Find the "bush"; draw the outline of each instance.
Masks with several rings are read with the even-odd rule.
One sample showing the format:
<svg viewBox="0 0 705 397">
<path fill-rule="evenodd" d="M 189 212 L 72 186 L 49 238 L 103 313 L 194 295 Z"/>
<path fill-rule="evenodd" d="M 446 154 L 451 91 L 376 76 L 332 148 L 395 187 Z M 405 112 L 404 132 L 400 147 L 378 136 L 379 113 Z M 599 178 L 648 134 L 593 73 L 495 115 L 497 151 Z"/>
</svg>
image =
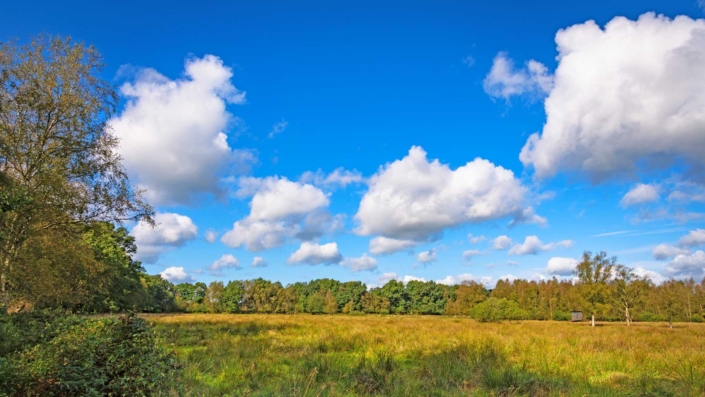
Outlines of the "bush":
<svg viewBox="0 0 705 397">
<path fill-rule="evenodd" d="M 570 321 L 571 319 L 571 314 L 567 312 L 560 311 L 556 311 L 553 315 L 553 320 L 556 321 Z"/>
<path fill-rule="evenodd" d="M 153 332 L 146 322 L 134 316 L 125 316 L 118 318 L 87 319 L 71 315 L 49 315 L 43 314 L 31 316 L 21 315 L 5 316 L 2 320 L 0 339 L 10 341 L 9 348 L 3 344 L 3 354 L 0 358 L 0 389 L 9 395 L 46 396 L 96 395 L 150 395 L 171 389 L 177 370 L 175 357 L 158 346 Z"/>
<path fill-rule="evenodd" d="M 696 314 L 691 317 L 690 321 L 693 322 L 697 323 L 701 323 L 705 322 L 705 317 L 699 314 Z"/>
<path fill-rule="evenodd" d="M 521 320 L 527 318 L 527 312 L 521 309 L 516 301 L 505 299 L 490 298 L 472 307 L 470 314 L 476 320 L 482 322 L 497 322 L 505 320 Z"/>
<path fill-rule="evenodd" d="M 641 322 L 664 322 L 668 321 L 668 317 L 664 315 L 658 315 L 653 313 L 647 312 L 643 312 L 645 313 L 641 313 L 636 317 L 636 321 Z"/>
</svg>

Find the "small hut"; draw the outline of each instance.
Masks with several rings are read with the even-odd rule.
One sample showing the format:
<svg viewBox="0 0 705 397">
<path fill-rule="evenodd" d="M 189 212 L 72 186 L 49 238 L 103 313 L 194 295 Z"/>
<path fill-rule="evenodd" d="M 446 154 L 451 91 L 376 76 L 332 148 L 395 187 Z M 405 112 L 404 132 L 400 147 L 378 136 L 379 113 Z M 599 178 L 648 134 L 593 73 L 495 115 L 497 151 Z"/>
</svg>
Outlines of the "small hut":
<svg viewBox="0 0 705 397">
<path fill-rule="evenodd" d="M 579 322 L 583 321 L 583 315 L 582 311 L 571 311 L 571 321 L 574 322 Z"/>
</svg>

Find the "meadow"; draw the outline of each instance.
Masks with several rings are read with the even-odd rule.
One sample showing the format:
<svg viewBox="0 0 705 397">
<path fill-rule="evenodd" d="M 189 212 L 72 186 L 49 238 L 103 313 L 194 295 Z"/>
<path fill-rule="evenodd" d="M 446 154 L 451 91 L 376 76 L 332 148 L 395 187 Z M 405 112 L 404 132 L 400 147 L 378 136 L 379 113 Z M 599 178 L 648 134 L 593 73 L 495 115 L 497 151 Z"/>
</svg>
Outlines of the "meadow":
<svg viewBox="0 0 705 397">
<path fill-rule="evenodd" d="M 671 330 L 666 323 L 636 323 L 629 327 L 622 323 L 601 323 L 593 328 L 586 323 L 523 321 L 519 322 L 481 323 L 466 317 L 436 316 L 408 316 L 173 314 L 142 316 L 154 326 L 164 345 L 175 352 L 183 366 L 176 390 L 179 395 L 204 396 L 344 396 L 367 395 L 405 396 L 514 396 L 655 395 L 692 396 L 705 395 L 705 324 L 679 323 Z"/>
</svg>

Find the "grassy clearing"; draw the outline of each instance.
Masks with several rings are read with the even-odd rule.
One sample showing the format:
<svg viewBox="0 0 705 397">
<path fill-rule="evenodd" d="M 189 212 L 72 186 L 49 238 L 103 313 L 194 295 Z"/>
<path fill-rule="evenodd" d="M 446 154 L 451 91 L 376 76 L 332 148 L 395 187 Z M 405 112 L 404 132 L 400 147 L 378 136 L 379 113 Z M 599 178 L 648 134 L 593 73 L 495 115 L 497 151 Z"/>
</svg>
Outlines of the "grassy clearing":
<svg viewBox="0 0 705 397">
<path fill-rule="evenodd" d="M 230 396 L 338 396 L 371 395 L 405 396 L 516 395 L 546 396 L 551 395 L 705 395 L 705 324 L 679 324 L 672 330 L 666 324 L 640 323 L 628 328 L 624 324 L 610 323 L 591 328 L 586 325 L 557 322 L 479 323 L 466 318 L 419 316 L 348 316 L 186 314 L 182 315 L 144 315 L 154 325 L 168 347 L 175 350 L 184 364 L 180 395 Z"/>
</svg>

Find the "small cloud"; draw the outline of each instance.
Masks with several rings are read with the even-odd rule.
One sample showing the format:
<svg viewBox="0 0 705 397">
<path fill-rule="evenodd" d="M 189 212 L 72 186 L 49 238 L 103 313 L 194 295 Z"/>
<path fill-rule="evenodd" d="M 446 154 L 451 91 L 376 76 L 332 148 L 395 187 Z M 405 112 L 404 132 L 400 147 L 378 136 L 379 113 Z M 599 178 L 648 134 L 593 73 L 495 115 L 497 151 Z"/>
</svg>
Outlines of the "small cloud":
<svg viewBox="0 0 705 397">
<path fill-rule="evenodd" d="M 486 240 L 486 238 L 484 235 L 478 236 L 473 236 L 472 232 L 471 234 L 470 232 L 467 237 L 468 237 L 468 241 L 473 244 L 477 244 L 478 243 Z"/>
<path fill-rule="evenodd" d="M 364 253 L 361 257 L 355 258 L 347 258 L 342 261 L 341 266 L 348 267 L 351 271 L 355 272 L 368 270 L 369 271 L 375 270 L 377 267 L 377 261 L 375 258 L 371 257 Z"/>
<path fill-rule="evenodd" d="M 705 252 L 699 250 L 694 253 L 687 255 L 678 255 L 670 262 L 666 268 L 667 273 L 675 276 L 694 277 L 702 277 L 705 272 Z"/>
<path fill-rule="evenodd" d="M 468 67 L 472 67 L 475 63 L 475 58 L 469 55 L 462 59 L 463 64 L 464 64 Z M 705 0 L 701 0 L 704 1 L 705 1 Z"/>
<path fill-rule="evenodd" d="M 238 269 L 240 268 L 240 264 L 237 258 L 236 258 L 231 254 L 225 254 L 220 258 L 212 263 L 207 269 L 211 275 L 216 276 L 223 276 L 222 269 L 228 269 L 233 268 Z"/>
<path fill-rule="evenodd" d="M 169 267 L 160 273 L 160 276 L 164 279 L 172 283 L 176 283 L 189 282 L 196 281 L 192 276 L 188 275 L 183 267 Z"/>
<path fill-rule="evenodd" d="M 571 276 L 576 267 L 578 263 L 577 259 L 572 258 L 558 257 L 554 257 L 548 260 L 546 271 L 549 275 L 567 276 Z"/>
<path fill-rule="evenodd" d="M 509 260 L 505 263 L 509 266 L 518 266 L 519 264 L 519 262 Z"/>
<path fill-rule="evenodd" d="M 409 250 L 419 243 L 411 240 L 406 240 L 396 239 L 379 236 L 372 239 L 369 243 L 369 248 L 370 252 L 374 255 L 384 255 L 391 254 L 396 252 L 405 250 Z"/>
<path fill-rule="evenodd" d="M 215 230 L 211 229 L 210 229 L 206 231 L 205 236 L 206 241 L 210 243 L 214 243 L 216 240 L 218 236 L 218 234 Z"/>
<path fill-rule="evenodd" d="M 653 203 L 659 201 L 659 190 L 657 186 L 646 184 L 637 184 L 624 195 L 620 202 L 620 205 L 625 208 L 631 206 L 641 204 Z"/>
<path fill-rule="evenodd" d="M 574 242 L 570 240 L 562 240 L 562 241 L 543 244 L 537 236 L 527 236 L 523 244 L 517 244 L 512 247 L 509 252 L 510 255 L 536 255 L 540 252 L 553 250 L 559 247 L 568 248 L 572 246 Z"/>
<path fill-rule="evenodd" d="M 338 249 L 337 243 L 330 243 L 321 245 L 314 243 L 304 242 L 297 251 L 290 255 L 287 261 L 290 264 L 307 264 L 311 265 L 326 264 L 336 264 L 341 262 L 343 258 L 339 252 Z"/>
<path fill-rule="evenodd" d="M 365 181 L 361 173 L 356 170 L 347 170 L 341 167 L 339 167 L 327 175 L 319 168 L 316 172 L 306 171 L 300 178 L 300 182 L 313 184 L 313 185 L 330 189 L 334 189 L 338 187 L 345 188 L 349 185 L 354 184 L 359 184 Z"/>
<path fill-rule="evenodd" d="M 466 273 L 464 274 L 460 274 L 456 276 L 446 276 L 444 279 L 436 280 L 436 284 L 453 285 L 462 284 L 463 282 L 467 282 L 472 281 L 487 285 L 492 281 L 492 277 L 488 276 L 481 277 L 475 276 L 471 274 Z"/>
<path fill-rule="evenodd" d="M 436 250 L 434 249 L 430 249 L 430 250 L 422 252 L 418 254 L 417 259 L 420 263 L 429 263 L 433 262 L 437 259 Z"/>
<path fill-rule="evenodd" d="M 493 249 L 496 250 L 505 250 L 509 248 L 512 244 L 512 239 L 505 235 L 501 235 L 503 236 L 499 236 L 493 240 Z"/>
<path fill-rule="evenodd" d="M 256 256 L 258 257 L 254 257 L 251 266 L 254 267 L 267 267 L 269 263 L 269 262 L 263 259 L 263 257 L 262 257 Z"/>
<path fill-rule="evenodd" d="M 705 244 L 705 229 L 697 229 L 689 232 L 689 234 L 683 237 L 678 241 L 678 245 L 682 247 L 696 247 Z"/>
<path fill-rule="evenodd" d="M 268 138 L 272 138 L 276 135 L 281 133 L 284 132 L 288 125 L 288 122 L 285 120 L 283 120 L 279 122 L 275 124 L 274 124 L 271 130 L 268 135 Z"/>
<path fill-rule="evenodd" d="M 486 254 L 486 252 L 484 251 L 472 249 L 473 250 L 465 250 L 462 255 L 464 259 L 469 260 L 471 260 L 473 257 Z"/>
<path fill-rule="evenodd" d="M 668 260 L 673 258 L 678 255 L 687 254 L 690 252 L 688 249 L 681 248 L 666 244 L 660 244 L 653 249 L 652 253 L 653 257 L 657 260 Z"/>
</svg>

